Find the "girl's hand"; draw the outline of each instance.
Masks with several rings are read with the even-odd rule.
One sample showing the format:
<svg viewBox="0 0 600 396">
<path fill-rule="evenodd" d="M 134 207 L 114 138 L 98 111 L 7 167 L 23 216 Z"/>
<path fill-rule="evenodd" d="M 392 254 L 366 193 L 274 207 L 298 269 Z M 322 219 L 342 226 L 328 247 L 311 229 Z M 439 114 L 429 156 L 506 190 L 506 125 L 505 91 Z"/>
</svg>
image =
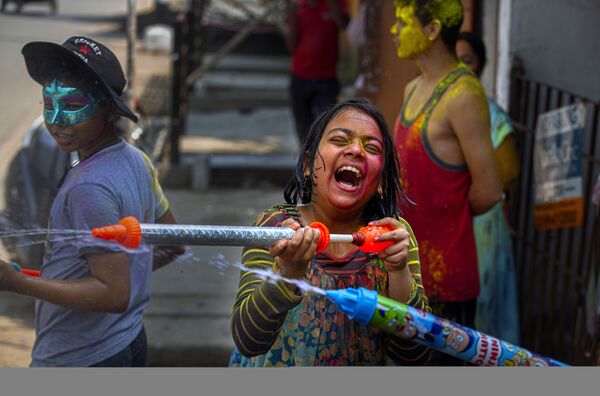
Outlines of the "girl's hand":
<svg viewBox="0 0 600 396">
<path fill-rule="evenodd" d="M 289 240 L 285 239 L 280 240 L 274 243 L 269 250 L 269 254 L 276 258 L 276 262 L 282 276 L 288 278 L 304 278 L 310 261 L 315 254 L 319 237 L 319 232 L 309 227 L 302 228 L 294 219 L 288 218 L 281 225 L 297 231 L 295 235 Z"/>
<path fill-rule="evenodd" d="M 390 273 L 403 271 L 407 266 L 408 251 L 410 243 L 410 235 L 403 223 L 394 218 L 386 218 L 370 222 L 369 225 L 384 226 L 384 225 L 393 227 L 395 230 L 384 233 L 375 238 L 376 241 L 393 241 L 394 244 L 385 249 L 378 254 L 378 257 L 383 260 L 386 270 Z"/>
</svg>

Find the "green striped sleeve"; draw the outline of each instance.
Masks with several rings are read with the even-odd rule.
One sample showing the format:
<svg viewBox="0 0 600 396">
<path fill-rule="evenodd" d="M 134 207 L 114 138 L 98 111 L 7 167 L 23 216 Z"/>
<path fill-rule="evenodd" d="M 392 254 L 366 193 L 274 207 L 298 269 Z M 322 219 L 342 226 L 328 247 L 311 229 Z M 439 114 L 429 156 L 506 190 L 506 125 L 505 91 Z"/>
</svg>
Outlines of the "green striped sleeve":
<svg viewBox="0 0 600 396">
<path fill-rule="evenodd" d="M 231 318 L 231 329 L 234 341 L 239 351 L 245 356 L 250 357 L 266 353 L 275 341 L 287 316 L 287 312 L 299 304 L 303 297 L 290 291 L 283 282 L 271 283 L 263 280 L 250 270 L 254 268 L 274 270 L 274 258 L 269 255 L 267 249 L 251 247 L 243 249 L 242 264 L 250 271 L 242 270 L 236 299 Z M 266 211 L 259 218 L 255 224 L 262 226 L 273 226 L 281 223 L 283 214 L 279 212 Z"/>
<path fill-rule="evenodd" d="M 431 349 L 427 346 L 415 343 L 412 341 L 390 334 L 388 338 L 387 347 L 388 356 L 400 365 L 413 366 L 425 365 L 428 361 L 431 354 Z M 410 235 L 410 242 L 407 260 L 407 264 L 412 275 L 413 281 L 413 285 L 409 299 L 407 304 L 426 312 L 431 312 L 422 282 L 422 278 L 420 270 L 420 265 L 418 245 L 412 229 L 406 220 L 400 218 L 400 220 L 405 226 Z"/>
</svg>

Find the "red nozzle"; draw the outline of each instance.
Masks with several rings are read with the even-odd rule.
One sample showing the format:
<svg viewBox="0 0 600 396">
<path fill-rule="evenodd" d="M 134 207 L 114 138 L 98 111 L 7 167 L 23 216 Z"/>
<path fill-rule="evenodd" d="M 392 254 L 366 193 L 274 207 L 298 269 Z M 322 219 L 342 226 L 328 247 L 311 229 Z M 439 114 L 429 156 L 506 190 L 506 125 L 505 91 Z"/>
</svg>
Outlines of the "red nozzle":
<svg viewBox="0 0 600 396">
<path fill-rule="evenodd" d="M 394 229 L 390 226 L 366 226 L 359 229 L 357 233 L 363 236 L 362 240 L 353 235 L 355 239 L 354 243 L 359 246 L 359 249 L 364 252 L 371 253 L 378 253 L 395 243 L 392 241 L 375 242 L 374 238 L 384 233 L 392 231 Z"/>
<path fill-rule="evenodd" d="M 318 230 L 320 234 L 316 251 L 316 253 L 321 253 L 326 250 L 330 242 L 330 232 L 327 227 L 323 224 L 319 222 L 314 222 L 310 224 L 311 228 Z"/>
<path fill-rule="evenodd" d="M 20 269 L 20 272 L 26 275 L 34 277 L 39 277 L 40 275 L 40 271 L 36 270 L 26 269 Z"/>
<path fill-rule="evenodd" d="M 141 227 L 139 222 L 133 215 L 122 219 L 116 224 L 92 229 L 92 236 L 105 240 L 113 240 L 128 248 L 137 248 L 141 242 Z"/>
</svg>

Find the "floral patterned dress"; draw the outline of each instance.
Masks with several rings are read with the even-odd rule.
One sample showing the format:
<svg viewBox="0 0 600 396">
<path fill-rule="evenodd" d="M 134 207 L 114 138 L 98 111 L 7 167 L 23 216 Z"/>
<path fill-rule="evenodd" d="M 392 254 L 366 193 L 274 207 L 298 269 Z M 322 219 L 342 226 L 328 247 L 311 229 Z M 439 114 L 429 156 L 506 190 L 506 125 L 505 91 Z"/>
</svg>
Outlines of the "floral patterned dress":
<svg viewBox="0 0 600 396">
<path fill-rule="evenodd" d="M 415 365 L 422 364 L 427 360 L 429 351 L 426 347 L 387 334 L 376 328 L 359 324 L 351 320 L 323 295 L 312 293 L 301 296 L 292 295 L 282 296 L 287 289 L 257 279 L 249 273 L 242 271 L 237 299 L 232 317 L 232 328 L 237 347 L 233 351 L 230 361 L 230 366 L 262 367 L 267 366 L 327 366 L 381 365 L 399 363 Z M 388 295 L 388 274 L 382 261 L 375 256 L 355 249 L 342 258 L 334 258 L 324 254 L 318 254 L 313 258 L 306 276 L 309 283 L 324 290 L 361 287 L 374 290 L 383 295 Z M 416 242 L 412 236 L 408 263 L 415 280 L 409 303 L 423 310 L 429 309 L 421 283 Z M 263 213 L 255 225 L 278 226 L 289 216 L 299 219 L 298 208 L 288 205 L 275 207 Z M 261 263 L 267 266 L 273 261 L 265 249 L 247 249 L 243 253 L 243 264 L 248 267 Z M 247 351 L 243 355 L 240 350 Z"/>
</svg>

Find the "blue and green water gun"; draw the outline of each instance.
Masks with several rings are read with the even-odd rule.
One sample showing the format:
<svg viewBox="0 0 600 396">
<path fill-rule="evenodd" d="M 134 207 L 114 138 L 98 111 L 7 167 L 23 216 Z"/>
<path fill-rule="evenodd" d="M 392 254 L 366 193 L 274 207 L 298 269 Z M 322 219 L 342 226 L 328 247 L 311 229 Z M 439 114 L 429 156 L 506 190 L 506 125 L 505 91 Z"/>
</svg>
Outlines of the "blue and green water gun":
<svg viewBox="0 0 600 396">
<path fill-rule="evenodd" d="M 494 337 L 398 302 L 380 295 L 375 291 L 362 288 L 343 289 L 326 291 L 326 295 L 345 313 L 352 319 L 364 325 L 371 325 L 384 331 L 429 347 L 479 366 L 568 366 L 564 363 L 531 352 L 525 349 Z"/>
</svg>

